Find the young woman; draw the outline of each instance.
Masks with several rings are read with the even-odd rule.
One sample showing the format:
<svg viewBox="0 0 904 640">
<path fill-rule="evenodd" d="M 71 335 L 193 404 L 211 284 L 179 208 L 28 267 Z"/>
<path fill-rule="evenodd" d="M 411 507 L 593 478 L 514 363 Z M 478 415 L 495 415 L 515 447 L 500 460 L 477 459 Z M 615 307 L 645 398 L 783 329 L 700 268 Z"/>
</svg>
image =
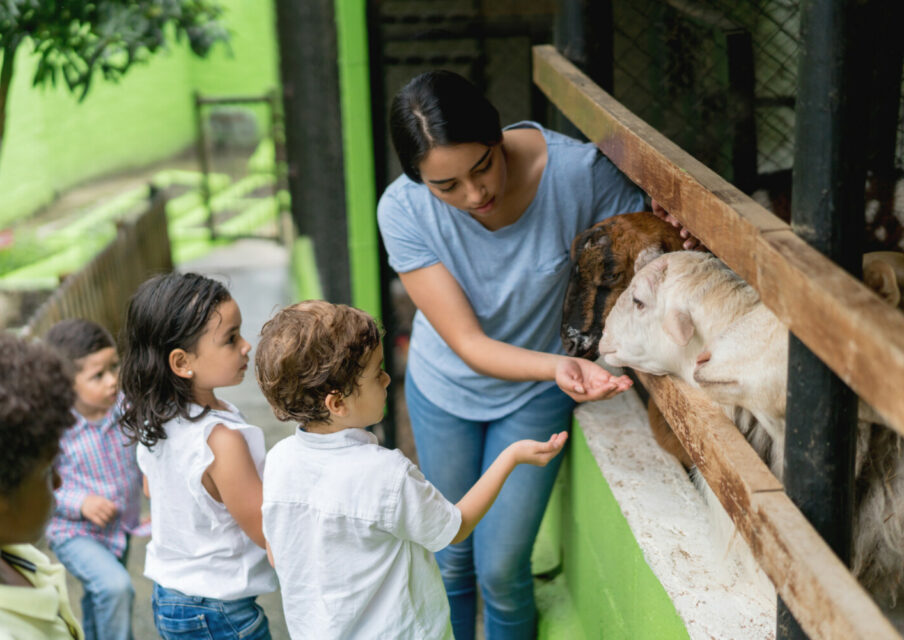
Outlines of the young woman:
<svg viewBox="0 0 904 640">
<path fill-rule="evenodd" d="M 497 111 L 467 80 L 451 72 L 432 71 L 413 78 L 394 98 L 390 123 L 393 142 L 405 174 L 387 188 L 378 205 L 379 226 L 391 263 L 417 308 L 406 375 L 406 396 L 421 469 L 448 500 L 457 501 L 505 447 L 518 439 L 544 440 L 569 426 L 574 403 L 611 397 L 631 386 L 628 377 L 614 377 L 593 362 L 564 356 L 558 330 L 568 274 L 570 242 L 578 232 L 611 215 L 643 209 L 643 193 L 592 145 L 579 142 L 526 121 L 501 129 Z M 556 459 L 544 468 L 519 467 L 471 538 L 437 554 L 450 603 L 456 640 L 474 638 L 477 583 L 485 604 L 484 619 L 487 638 L 531 638 L 535 635 L 536 617 L 529 556 L 561 459 Z"/>
</svg>

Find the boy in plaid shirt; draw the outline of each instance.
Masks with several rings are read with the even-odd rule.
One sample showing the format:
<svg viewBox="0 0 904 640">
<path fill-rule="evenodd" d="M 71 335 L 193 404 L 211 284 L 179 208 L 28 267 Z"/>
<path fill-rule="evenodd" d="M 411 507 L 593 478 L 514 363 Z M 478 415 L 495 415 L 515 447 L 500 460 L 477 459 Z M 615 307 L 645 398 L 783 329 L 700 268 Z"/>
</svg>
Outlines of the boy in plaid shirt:
<svg viewBox="0 0 904 640">
<path fill-rule="evenodd" d="M 86 639 L 128 640 L 131 636 L 131 613 L 134 591 L 128 571 L 125 567 L 130 533 L 139 526 L 141 475 L 137 465 L 135 447 L 127 445 L 127 440 L 119 429 L 121 406 L 118 400 L 118 357 L 112 336 L 103 327 L 89 321 L 74 318 L 53 325 L 44 340 L 73 365 L 76 400 L 72 410 L 77 422 L 61 439 L 57 469 L 63 484 L 54 492 L 57 504 L 46 534 L 52 550 L 64 566 L 81 581 L 84 588 L 82 603 L 83 624 Z"/>
</svg>

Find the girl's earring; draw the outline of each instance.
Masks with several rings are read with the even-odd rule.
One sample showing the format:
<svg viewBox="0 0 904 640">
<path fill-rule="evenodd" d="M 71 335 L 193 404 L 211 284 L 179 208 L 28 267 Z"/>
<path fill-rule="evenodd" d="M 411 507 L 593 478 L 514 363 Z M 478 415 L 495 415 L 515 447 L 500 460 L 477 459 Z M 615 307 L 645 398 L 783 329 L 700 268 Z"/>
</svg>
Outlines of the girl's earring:
<svg viewBox="0 0 904 640">
<path fill-rule="evenodd" d="M 192 377 L 193 375 L 193 371 L 191 370 L 190 369 L 187 373 L 189 377 Z"/>
</svg>

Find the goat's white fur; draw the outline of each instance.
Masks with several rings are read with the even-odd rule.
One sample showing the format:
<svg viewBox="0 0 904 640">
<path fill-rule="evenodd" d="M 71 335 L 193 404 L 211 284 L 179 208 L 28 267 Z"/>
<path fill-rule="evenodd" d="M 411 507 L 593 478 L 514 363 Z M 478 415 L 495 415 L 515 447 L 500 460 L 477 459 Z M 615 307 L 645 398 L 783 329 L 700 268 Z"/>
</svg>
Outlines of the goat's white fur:
<svg viewBox="0 0 904 640">
<path fill-rule="evenodd" d="M 737 424 L 747 440 L 780 480 L 783 474 L 788 339 L 787 329 L 760 301 L 755 291 L 715 257 L 693 252 L 677 252 L 657 257 L 637 270 L 634 278 L 609 315 L 599 350 L 609 364 L 632 367 L 655 374 L 670 373 L 707 392 Z M 862 402 L 857 432 L 855 474 L 857 481 L 854 527 L 853 572 L 882 604 L 893 604 L 904 580 L 904 440 L 877 423 L 877 414 Z M 899 288 L 889 283 L 890 260 L 878 260 L 869 254 L 865 257 L 866 281 L 892 305 L 900 301 Z M 734 526 L 705 483 L 698 483 L 713 510 L 716 535 L 723 540 L 734 535 Z M 891 260 L 892 265 L 904 264 L 900 253 Z M 752 558 L 742 554 L 743 563 L 749 568 Z"/>
</svg>

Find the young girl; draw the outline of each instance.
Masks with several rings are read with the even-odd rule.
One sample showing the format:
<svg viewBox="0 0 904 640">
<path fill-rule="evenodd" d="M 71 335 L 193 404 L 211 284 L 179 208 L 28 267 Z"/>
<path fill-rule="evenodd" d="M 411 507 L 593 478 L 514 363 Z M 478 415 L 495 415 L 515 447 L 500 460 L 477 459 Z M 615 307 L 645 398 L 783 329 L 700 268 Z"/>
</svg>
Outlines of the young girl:
<svg viewBox="0 0 904 640">
<path fill-rule="evenodd" d="M 152 538 L 147 550 L 145 574 L 155 582 L 152 602 L 156 627 L 163 639 L 205 637 L 257 640 L 270 638 L 267 618 L 255 599 L 257 595 L 277 589 L 275 574 L 267 561 L 261 527 L 262 471 L 265 458 L 264 433 L 257 427 L 248 425 L 236 407 L 215 397 L 215 388 L 240 384 L 248 367 L 250 344 L 240 335 L 241 312 L 222 284 L 197 274 L 173 274 L 157 276 L 142 284 L 130 303 L 126 324 L 127 343 L 122 368 L 122 384 L 128 406 L 122 421 L 125 432 L 138 442 L 138 464 L 147 478 L 151 502 Z"/>
<path fill-rule="evenodd" d="M 75 400 L 72 411 L 76 421 L 74 427 L 66 432 L 61 440 L 57 468 L 63 485 L 55 492 L 56 506 L 46 536 L 56 557 L 83 584 L 82 617 L 86 639 L 130 640 L 132 633 L 132 608 L 134 589 L 126 565 L 129 536 L 138 527 L 141 499 L 141 475 L 137 465 L 135 447 L 128 445 L 118 427 L 122 409 L 118 399 L 119 358 L 113 338 L 103 326 L 84 319 L 68 319 L 55 324 L 47 333 L 43 340 L 73 365 Z"/>
</svg>

